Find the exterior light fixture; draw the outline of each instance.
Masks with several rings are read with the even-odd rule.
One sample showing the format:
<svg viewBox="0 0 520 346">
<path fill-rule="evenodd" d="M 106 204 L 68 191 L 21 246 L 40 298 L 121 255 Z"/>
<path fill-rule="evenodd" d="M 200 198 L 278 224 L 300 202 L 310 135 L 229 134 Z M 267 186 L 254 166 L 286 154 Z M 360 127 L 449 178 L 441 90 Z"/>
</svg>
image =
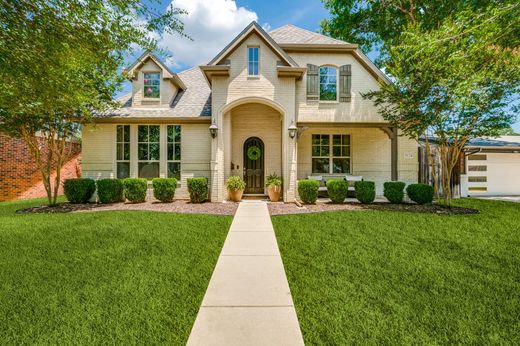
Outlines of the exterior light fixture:
<svg viewBox="0 0 520 346">
<path fill-rule="evenodd" d="M 298 129 L 294 123 L 294 121 L 292 121 L 291 124 L 288 129 L 290 138 L 292 138 L 292 139 L 296 137 L 298 130 Z"/>
<path fill-rule="evenodd" d="M 210 134 L 212 138 L 216 138 L 218 130 L 218 126 L 216 124 L 214 120 L 213 122 L 210 126 L 209 128 Z"/>
</svg>

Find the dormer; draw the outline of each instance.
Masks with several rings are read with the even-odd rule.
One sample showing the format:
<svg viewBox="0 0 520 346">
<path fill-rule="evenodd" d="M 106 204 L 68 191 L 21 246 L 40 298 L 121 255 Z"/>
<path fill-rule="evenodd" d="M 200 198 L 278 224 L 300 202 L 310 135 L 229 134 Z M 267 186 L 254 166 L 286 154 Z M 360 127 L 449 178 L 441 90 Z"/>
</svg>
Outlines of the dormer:
<svg viewBox="0 0 520 346">
<path fill-rule="evenodd" d="M 145 53 L 139 59 L 126 69 L 127 76 L 132 83 L 132 107 L 167 107 L 171 104 L 178 92 L 186 89 L 185 85 L 179 77 L 174 73 L 157 57 L 150 53 Z"/>
</svg>

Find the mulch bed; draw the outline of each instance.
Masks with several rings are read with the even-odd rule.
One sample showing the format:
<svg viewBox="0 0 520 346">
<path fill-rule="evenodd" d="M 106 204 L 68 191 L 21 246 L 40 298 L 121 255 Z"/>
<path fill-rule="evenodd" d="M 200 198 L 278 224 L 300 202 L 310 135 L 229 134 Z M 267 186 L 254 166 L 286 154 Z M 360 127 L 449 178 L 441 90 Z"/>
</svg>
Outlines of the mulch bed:
<svg viewBox="0 0 520 346">
<path fill-rule="evenodd" d="M 313 213 L 336 211 L 367 211 L 371 210 L 411 212 L 450 215 L 479 214 L 478 210 L 469 208 L 457 207 L 446 208 L 437 204 L 421 205 L 411 203 L 397 204 L 393 204 L 377 202 L 365 205 L 358 203 L 354 203 L 350 202 L 342 204 L 333 204 L 329 202 L 320 202 L 313 205 L 305 205 L 300 207 L 294 203 L 268 203 L 268 207 L 269 211 L 272 216 L 281 215 Z"/>
<path fill-rule="evenodd" d="M 193 204 L 186 200 L 176 200 L 171 203 L 163 203 L 156 201 L 149 201 L 142 203 L 135 204 L 131 203 L 97 204 L 93 203 L 85 204 L 78 204 L 62 203 L 52 207 L 46 206 L 39 206 L 16 211 L 20 214 L 41 213 L 62 213 L 77 212 L 100 211 L 132 210 L 139 211 L 152 211 L 197 214 L 222 215 L 226 215 L 230 216 L 234 215 L 238 207 L 238 203 L 231 202 L 221 203 L 214 203 L 208 202 L 197 204 Z"/>
</svg>

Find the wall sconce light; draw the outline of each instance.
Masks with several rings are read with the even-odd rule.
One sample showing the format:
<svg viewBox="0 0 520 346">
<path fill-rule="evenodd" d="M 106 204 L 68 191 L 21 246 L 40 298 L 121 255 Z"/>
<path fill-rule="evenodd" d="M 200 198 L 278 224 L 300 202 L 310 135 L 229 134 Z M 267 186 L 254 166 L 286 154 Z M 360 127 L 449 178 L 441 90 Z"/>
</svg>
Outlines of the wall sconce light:
<svg viewBox="0 0 520 346">
<path fill-rule="evenodd" d="M 294 121 L 292 121 L 291 124 L 288 129 L 290 138 L 294 139 L 296 137 L 298 130 L 298 129 L 294 123 Z"/>
<path fill-rule="evenodd" d="M 218 130 L 218 126 L 214 123 L 216 122 L 214 120 L 213 122 L 210 126 L 209 128 L 210 134 L 213 139 L 216 138 Z"/>
</svg>

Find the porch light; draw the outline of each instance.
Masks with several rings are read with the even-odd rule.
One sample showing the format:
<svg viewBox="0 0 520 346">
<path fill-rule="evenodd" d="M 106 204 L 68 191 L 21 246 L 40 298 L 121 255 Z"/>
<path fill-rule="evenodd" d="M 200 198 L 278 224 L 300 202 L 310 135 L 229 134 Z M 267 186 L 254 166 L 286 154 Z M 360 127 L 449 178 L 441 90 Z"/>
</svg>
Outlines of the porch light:
<svg viewBox="0 0 520 346">
<path fill-rule="evenodd" d="M 216 138 L 218 130 L 218 126 L 216 125 L 214 121 L 213 122 L 212 124 L 211 124 L 209 128 L 210 134 L 212 138 Z"/>
<path fill-rule="evenodd" d="M 298 129 L 294 123 L 294 121 L 292 121 L 291 124 L 288 129 L 290 138 L 292 138 L 292 139 L 296 137 L 298 130 Z"/>
</svg>

